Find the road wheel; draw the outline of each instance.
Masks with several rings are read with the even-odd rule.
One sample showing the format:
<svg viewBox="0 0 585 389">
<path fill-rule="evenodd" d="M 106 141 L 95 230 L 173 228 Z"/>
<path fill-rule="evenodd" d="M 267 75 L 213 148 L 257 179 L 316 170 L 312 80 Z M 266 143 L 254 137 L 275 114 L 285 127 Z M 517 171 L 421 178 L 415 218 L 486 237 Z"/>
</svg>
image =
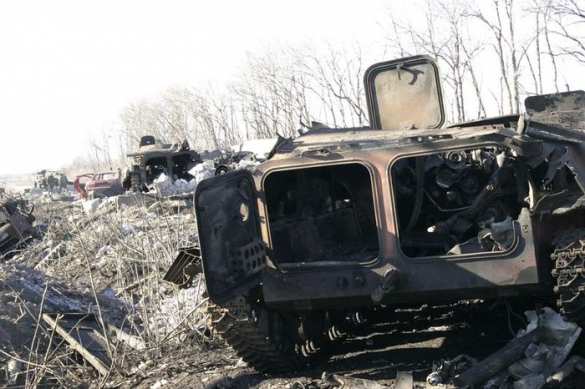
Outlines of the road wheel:
<svg viewBox="0 0 585 389">
<path fill-rule="evenodd" d="M 292 372 L 303 368 L 313 362 L 321 350 L 316 347 L 307 354 L 307 346 L 301 341 L 297 334 L 295 320 L 285 319 L 280 313 L 268 309 L 259 304 L 249 304 L 244 297 L 239 297 L 228 304 L 221 306 L 210 304 L 209 311 L 211 318 L 211 324 L 214 329 L 236 352 L 247 363 L 261 373 L 279 374 Z"/>
<path fill-rule="evenodd" d="M 218 167 L 217 167 L 215 171 L 215 176 L 217 176 L 225 174 L 229 172 L 229 168 L 226 166 L 222 165 Z"/>
</svg>

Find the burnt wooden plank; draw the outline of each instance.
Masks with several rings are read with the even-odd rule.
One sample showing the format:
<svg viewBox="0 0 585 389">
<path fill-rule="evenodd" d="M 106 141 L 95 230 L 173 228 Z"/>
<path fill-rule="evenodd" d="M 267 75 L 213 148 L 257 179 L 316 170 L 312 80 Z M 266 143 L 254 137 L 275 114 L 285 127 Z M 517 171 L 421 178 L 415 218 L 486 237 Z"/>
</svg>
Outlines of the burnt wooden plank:
<svg viewBox="0 0 585 389">
<path fill-rule="evenodd" d="M 44 313 L 42 317 L 45 322 L 76 351 L 92 366 L 102 375 L 107 375 L 111 364 L 111 360 L 108 354 L 107 341 L 101 333 L 101 326 L 94 320 L 93 315 L 70 314 L 60 315 Z"/>
</svg>

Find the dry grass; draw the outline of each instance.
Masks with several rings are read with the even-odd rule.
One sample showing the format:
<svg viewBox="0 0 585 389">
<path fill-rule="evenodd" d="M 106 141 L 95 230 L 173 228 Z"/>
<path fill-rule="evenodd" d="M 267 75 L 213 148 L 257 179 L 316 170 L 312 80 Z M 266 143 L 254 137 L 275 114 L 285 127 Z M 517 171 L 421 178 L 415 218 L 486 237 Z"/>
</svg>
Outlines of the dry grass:
<svg viewBox="0 0 585 389">
<path fill-rule="evenodd" d="M 21 365 L 21 379 L 26 387 L 35 387 L 40 384 L 55 384 L 59 386 L 77 386 L 84 383 L 99 386 L 123 383 L 128 376 L 149 375 L 142 365 L 147 361 L 164 357 L 178 348 L 189 347 L 196 351 L 209 347 L 215 341 L 209 338 L 206 329 L 206 298 L 202 278 L 197 279 L 193 288 L 182 290 L 162 280 L 178 249 L 196 243 L 196 223 L 192 208 L 177 208 L 171 200 L 161 200 L 155 204 L 116 208 L 115 202 L 107 203 L 88 216 L 78 207 L 60 203 L 45 204 L 37 208 L 36 215 L 45 230 L 44 239 L 29 246 L 0 268 L 5 276 L 4 280 L 22 308 L 22 315 L 13 314 L 13 319 L 22 321 L 24 315 L 32 326 L 28 342 L 13 348 L 20 352 L 1 352 L 0 361 L 13 359 Z M 98 377 L 91 369 L 83 367 L 83 360 L 64 345 L 62 340 L 43 324 L 40 318 L 41 312 L 70 309 L 72 305 L 80 311 L 93 313 L 104 329 L 108 323 L 119 331 L 104 331 L 108 352 L 113 362 L 108 377 Z M 30 289 L 36 297 L 31 302 Z M 18 278 L 22 283 L 9 281 Z"/>
</svg>

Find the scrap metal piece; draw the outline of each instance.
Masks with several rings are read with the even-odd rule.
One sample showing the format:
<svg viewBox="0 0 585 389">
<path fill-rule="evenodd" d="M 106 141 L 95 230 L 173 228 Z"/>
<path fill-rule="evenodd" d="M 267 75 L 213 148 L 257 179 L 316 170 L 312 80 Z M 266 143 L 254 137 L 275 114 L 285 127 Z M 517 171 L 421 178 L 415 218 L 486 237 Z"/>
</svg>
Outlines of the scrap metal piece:
<svg viewBox="0 0 585 389">
<path fill-rule="evenodd" d="M 24 242 L 29 238 L 37 235 L 35 230 L 32 224 L 34 220 L 32 213 L 34 208 L 27 209 L 27 203 L 22 200 L 9 199 L 0 203 L 0 258 L 9 255 L 10 251 Z"/>
<path fill-rule="evenodd" d="M 548 376 L 557 370 L 567 357 L 581 333 L 581 328 L 574 323 L 567 321 L 559 314 L 546 306 L 540 312 L 532 311 L 526 312 L 528 323 L 526 329 L 521 331 L 518 337 L 509 342 L 504 348 L 491 355 L 483 361 L 475 365 L 454 379 L 454 383 L 459 387 L 471 387 L 482 383 L 495 376 L 508 367 L 507 370 L 515 380 L 514 388 L 525 388 L 538 389 L 544 385 Z"/>
<path fill-rule="evenodd" d="M 191 247 L 181 248 L 178 252 L 175 260 L 163 278 L 163 280 L 179 285 L 180 288 L 186 288 L 190 287 L 195 276 L 197 274 L 201 272 L 201 265 L 200 261 L 201 253 L 199 246 L 189 246 Z"/>
<path fill-rule="evenodd" d="M 452 381 L 453 377 L 470 367 L 476 364 L 477 360 L 465 354 L 462 354 L 450 360 L 443 360 L 433 367 L 433 371 L 427 376 L 426 381 L 429 386 L 437 386 L 442 384 L 446 384 Z"/>
<path fill-rule="evenodd" d="M 458 376 L 455 377 L 453 381 L 457 387 L 470 387 L 484 382 L 497 374 L 508 366 L 522 357 L 526 349 L 530 344 L 540 340 L 545 332 L 544 328 L 539 327 L 509 342 L 505 347 L 491 355 L 482 361 L 468 369 Z"/>
</svg>

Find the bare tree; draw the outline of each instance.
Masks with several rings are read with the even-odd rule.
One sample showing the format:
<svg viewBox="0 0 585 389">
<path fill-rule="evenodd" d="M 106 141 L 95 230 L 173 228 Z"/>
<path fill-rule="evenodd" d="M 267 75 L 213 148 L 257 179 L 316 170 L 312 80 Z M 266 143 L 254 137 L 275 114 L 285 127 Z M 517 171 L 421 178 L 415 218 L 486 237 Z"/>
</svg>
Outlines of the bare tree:
<svg viewBox="0 0 585 389">
<path fill-rule="evenodd" d="M 442 73 L 443 84 L 446 88 L 446 95 L 450 98 L 453 107 L 451 117 L 458 122 L 465 121 L 468 116 L 482 117 L 486 115 L 486 110 L 481 90 L 480 81 L 474 65 L 475 58 L 481 51 L 481 42 L 474 42 L 469 35 L 468 27 L 469 21 L 466 16 L 470 13 L 468 3 L 461 1 L 427 0 L 424 17 L 425 22 L 423 27 L 399 22 L 392 17 L 391 25 L 395 34 L 389 44 L 396 46 L 396 41 L 400 43 L 399 51 L 403 54 L 426 54 L 438 60 L 441 68 L 448 70 Z M 477 104 L 477 112 L 474 116 L 468 114 L 465 86 L 469 81 L 472 85 Z M 406 52 L 403 38 L 408 36 L 410 49 Z"/>
<path fill-rule="evenodd" d="M 295 73 L 291 59 L 281 52 L 267 52 L 264 56 L 249 56 L 246 68 L 232 88 L 239 101 L 242 117 L 248 131 L 253 133 L 255 137 L 271 137 L 280 134 L 284 136 L 294 136 L 298 127 L 299 119 L 306 115 L 306 104 L 305 97 L 306 93 L 304 79 Z"/>
<path fill-rule="evenodd" d="M 319 55 L 314 54 L 312 50 L 295 51 L 297 73 L 306 80 L 305 89 L 317 103 L 309 107 L 316 118 L 324 121 L 336 127 L 349 127 L 362 126 L 367 123 L 367 112 L 362 77 L 365 70 L 363 64 L 363 56 L 359 45 L 354 45 L 352 49 L 336 49 L 330 46 Z"/>
<path fill-rule="evenodd" d="M 554 23 L 555 27 L 553 33 L 561 38 L 561 44 L 559 48 L 559 52 L 569 56 L 581 63 L 585 65 L 585 2 L 581 0 L 559 0 L 558 2 L 549 2 L 549 8 L 554 16 Z"/>
<path fill-rule="evenodd" d="M 489 18 L 479 9 L 474 11 L 472 15 L 483 23 L 490 30 L 493 35 L 494 41 L 492 45 L 498 57 L 501 76 L 501 80 L 505 88 L 507 95 L 509 107 L 509 112 L 517 112 L 518 102 L 518 96 L 514 94 L 512 85 L 513 83 L 510 79 L 510 71 L 507 62 L 507 58 L 508 50 L 506 50 L 507 44 L 510 48 L 515 46 L 510 45 L 506 37 L 505 26 L 505 22 L 502 16 L 501 9 L 501 4 L 500 0 L 492 0 L 493 11 L 495 12 L 495 21 Z M 512 0 L 505 0 L 505 8 L 514 6 Z M 512 15 L 512 11 L 506 10 L 506 15 Z M 512 20 L 509 24 L 513 24 Z"/>
</svg>

